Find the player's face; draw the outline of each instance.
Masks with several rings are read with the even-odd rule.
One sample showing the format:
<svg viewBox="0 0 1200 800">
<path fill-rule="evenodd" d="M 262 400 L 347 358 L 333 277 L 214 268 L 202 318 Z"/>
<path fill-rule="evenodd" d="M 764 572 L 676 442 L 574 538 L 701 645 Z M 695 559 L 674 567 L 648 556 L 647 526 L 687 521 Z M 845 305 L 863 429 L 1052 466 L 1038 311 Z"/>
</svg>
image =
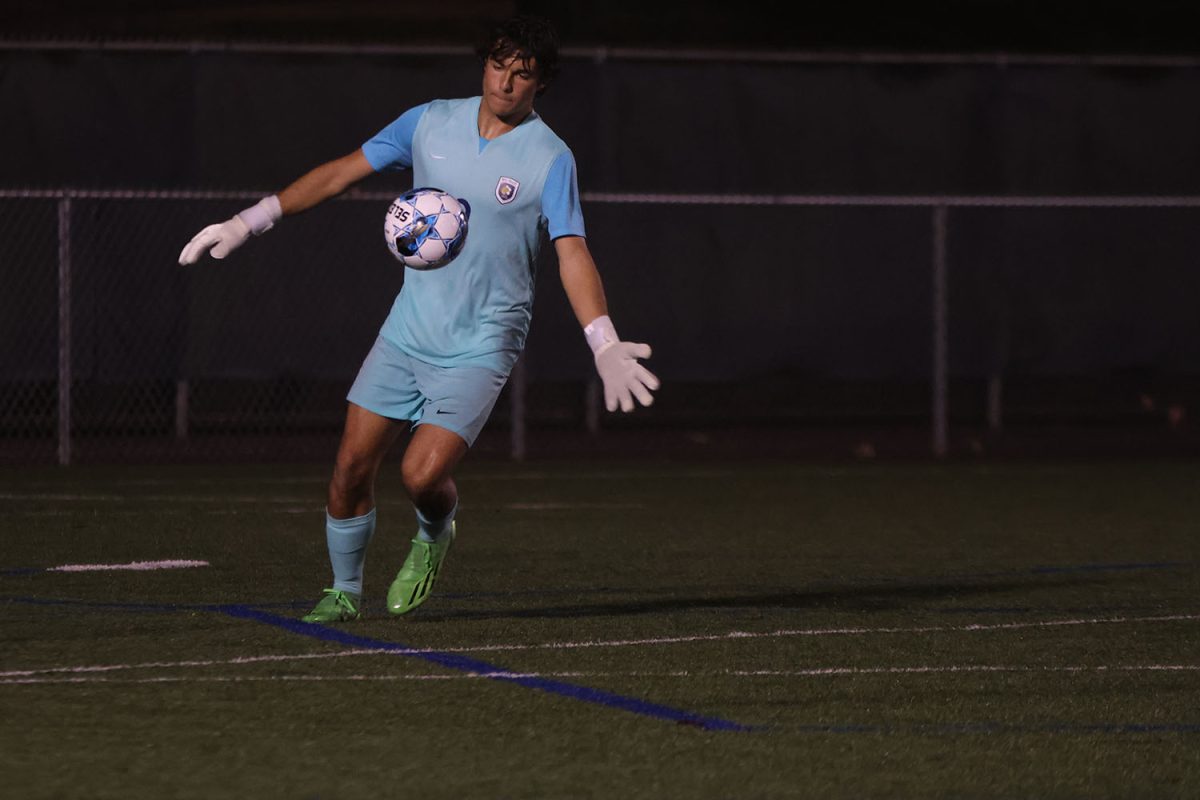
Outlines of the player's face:
<svg viewBox="0 0 1200 800">
<path fill-rule="evenodd" d="M 504 60 L 489 59 L 484 66 L 483 85 L 483 99 L 487 109 L 496 117 L 509 124 L 516 125 L 532 111 L 535 96 L 541 85 L 538 78 L 536 61 L 532 59 L 524 60 L 513 55 Z"/>
</svg>

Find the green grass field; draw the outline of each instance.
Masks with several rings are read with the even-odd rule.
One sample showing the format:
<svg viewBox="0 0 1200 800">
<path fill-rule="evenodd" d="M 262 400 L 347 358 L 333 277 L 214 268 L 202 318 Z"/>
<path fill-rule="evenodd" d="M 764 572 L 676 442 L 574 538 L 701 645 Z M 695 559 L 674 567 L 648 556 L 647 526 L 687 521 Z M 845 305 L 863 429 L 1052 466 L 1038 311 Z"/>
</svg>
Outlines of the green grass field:
<svg viewBox="0 0 1200 800">
<path fill-rule="evenodd" d="M 1200 463 L 1177 460 L 1092 463 L 903 464 L 671 463 L 469 463 L 462 470 L 459 538 L 433 600 L 410 619 L 388 618 L 382 597 L 414 530 L 393 464 L 380 485 L 380 524 L 366 569 L 367 619 L 333 629 L 297 623 L 329 582 L 322 516 L 326 466 L 11 469 L 0 471 L 2 794 L 16 798 L 347 798 L 1200 797 Z M 173 559 L 204 561 L 208 566 L 150 571 L 49 571 L 54 567 Z"/>
</svg>

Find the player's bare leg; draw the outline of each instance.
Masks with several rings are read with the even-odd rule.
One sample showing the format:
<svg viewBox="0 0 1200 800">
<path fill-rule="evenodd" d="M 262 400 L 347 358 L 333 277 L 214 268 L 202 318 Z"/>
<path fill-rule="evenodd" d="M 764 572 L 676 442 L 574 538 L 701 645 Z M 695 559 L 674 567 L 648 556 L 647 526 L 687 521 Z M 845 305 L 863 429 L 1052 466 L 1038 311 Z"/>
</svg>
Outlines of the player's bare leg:
<svg viewBox="0 0 1200 800">
<path fill-rule="evenodd" d="M 406 424 L 381 416 L 350 402 L 332 477 L 328 489 L 328 513 L 337 520 L 365 515 L 375 508 L 374 489 L 376 479 L 384 458 Z"/>
<path fill-rule="evenodd" d="M 334 581 L 333 587 L 326 590 L 322 599 L 304 620 L 310 622 L 336 622 L 359 618 L 362 578 L 366 550 L 375 528 L 374 484 L 384 458 L 403 428 L 403 424 L 381 416 L 352 403 L 348 407 L 344 430 L 328 491 L 326 534 Z"/>
<path fill-rule="evenodd" d="M 444 517 L 454 509 L 458 500 L 457 488 L 452 477 L 452 471 L 467 452 L 467 444 L 459 435 L 439 426 L 428 424 L 417 427 L 403 457 L 401 469 L 403 482 L 407 493 L 419 512 L 428 517 Z"/>
<path fill-rule="evenodd" d="M 416 507 L 419 529 L 407 558 L 388 591 L 388 610 L 394 614 L 404 614 L 421 605 L 431 592 L 455 534 L 454 514 L 457 508 L 458 495 L 452 472 L 467 451 L 468 445 L 459 435 L 435 425 L 421 425 L 416 429 L 402 462 L 402 476 L 405 488 Z"/>
</svg>

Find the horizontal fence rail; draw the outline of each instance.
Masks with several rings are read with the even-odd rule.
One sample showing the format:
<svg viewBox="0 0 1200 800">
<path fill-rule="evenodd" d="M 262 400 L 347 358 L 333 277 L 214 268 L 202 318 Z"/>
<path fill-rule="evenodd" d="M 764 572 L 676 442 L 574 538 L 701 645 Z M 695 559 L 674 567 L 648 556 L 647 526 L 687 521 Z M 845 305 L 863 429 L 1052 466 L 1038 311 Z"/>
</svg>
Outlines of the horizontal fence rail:
<svg viewBox="0 0 1200 800">
<path fill-rule="evenodd" d="M 1020 196 L 985 195 L 865 195 L 624 193 L 583 191 L 580 196 L 584 202 L 622 205 L 693 205 L 835 207 L 1053 208 L 1200 208 L 1200 195 Z M 0 189 L 0 198 L 23 199 L 154 199 L 177 200 L 257 200 L 271 191 L 257 190 L 49 189 Z M 395 192 L 351 190 L 334 199 L 357 201 L 389 201 L 395 197 Z"/>
<path fill-rule="evenodd" d="M 627 60 L 635 61 L 890 66 L 981 66 L 999 68 L 1018 67 L 1192 68 L 1200 65 L 1200 57 L 1181 53 L 1155 55 L 1131 53 L 1092 54 L 983 52 L 979 53 L 918 53 L 867 51 L 818 51 L 730 48 L 660 48 L 617 46 L 578 47 L 569 45 L 561 50 L 562 57 L 598 62 Z M 0 51 L 91 51 L 149 53 L 173 52 L 194 54 L 231 53 L 268 55 L 374 56 L 397 57 L 448 56 L 475 57 L 473 47 L 462 45 L 406 45 L 371 43 L 172 40 L 166 39 L 0 39 Z"/>
<path fill-rule="evenodd" d="M 789 208 L 904 208 L 929 210 L 929 324 L 932 335 L 929 355 L 931 452 L 939 457 L 947 454 L 949 419 L 949 330 L 951 314 L 948 278 L 951 269 L 948 239 L 954 221 L 949 211 L 960 209 L 1200 209 L 1200 196 L 1062 196 L 695 194 L 583 192 L 583 203 L 613 207 L 630 206 L 764 207 Z M 57 313 L 55 434 L 57 463 L 68 464 L 74 460 L 73 440 L 78 430 L 73 392 L 80 379 L 75 367 L 78 334 L 72 321 L 89 298 L 73 277 L 80 261 L 88 259 L 92 242 L 84 244 L 74 240 L 74 217 L 80 213 L 80 201 L 254 201 L 267 192 L 244 190 L 47 189 L 0 188 L 0 200 L 53 201 L 56 205 L 57 267 Z M 523 361 L 510 382 L 511 455 L 518 460 L 527 452 L 526 434 L 527 372 Z M 194 389 L 185 376 L 177 376 L 170 403 L 173 410 L 169 435 L 181 440 L 187 438 Z M 999 376 L 990 377 L 987 389 L 987 421 L 992 428 L 1000 427 L 1002 394 Z M 338 199 L 342 202 L 388 202 L 395 192 L 349 191 Z M 599 428 L 594 385 L 588 385 L 586 427 L 593 431 Z M 187 223 L 196 229 L 213 220 L 197 219 Z M 25 235 L 0 228 L 0 237 Z M 150 236 L 155 226 L 148 222 L 141 236 Z M 124 243 L 110 242 L 98 246 L 112 248 Z M 171 214 L 160 207 L 155 213 Z"/>
</svg>

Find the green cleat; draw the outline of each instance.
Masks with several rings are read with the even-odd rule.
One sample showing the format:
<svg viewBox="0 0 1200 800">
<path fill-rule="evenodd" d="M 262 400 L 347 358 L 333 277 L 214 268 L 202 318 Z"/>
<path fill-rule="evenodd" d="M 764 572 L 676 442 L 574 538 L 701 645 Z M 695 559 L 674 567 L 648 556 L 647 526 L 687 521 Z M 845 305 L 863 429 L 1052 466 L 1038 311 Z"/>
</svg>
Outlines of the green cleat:
<svg viewBox="0 0 1200 800">
<path fill-rule="evenodd" d="M 414 537 L 410 551 L 402 567 L 389 588 L 387 595 L 387 606 L 390 613 L 397 615 L 408 613 L 422 604 L 429 595 L 439 575 L 442 564 L 455 536 L 455 525 L 452 521 L 449 533 L 443 536 L 444 541 L 429 543 Z"/>
<path fill-rule="evenodd" d="M 303 617 L 302 621 L 312 623 L 322 623 L 339 622 L 359 619 L 361 615 L 359 608 L 359 597 L 341 590 L 325 589 L 323 597 L 309 614 Z"/>
</svg>

